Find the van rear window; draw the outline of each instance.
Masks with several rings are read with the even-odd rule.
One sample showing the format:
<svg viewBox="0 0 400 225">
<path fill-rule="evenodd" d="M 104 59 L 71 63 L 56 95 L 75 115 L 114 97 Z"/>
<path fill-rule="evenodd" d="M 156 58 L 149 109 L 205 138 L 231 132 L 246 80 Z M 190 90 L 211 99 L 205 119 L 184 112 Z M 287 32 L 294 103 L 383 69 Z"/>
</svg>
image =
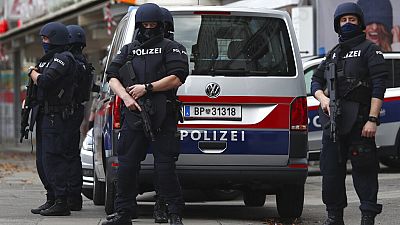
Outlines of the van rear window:
<svg viewBox="0 0 400 225">
<path fill-rule="evenodd" d="M 175 40 L 179 42 L 185 46 L 190 60 L 190 68 L 191 74 L 197 75 L 228 76 L 295 76 L 296 72 L 291 43 L 284 20 L 278 18 L 262 17 L 211 15 L 174 15 L 175 29 Z"/>
</svg>

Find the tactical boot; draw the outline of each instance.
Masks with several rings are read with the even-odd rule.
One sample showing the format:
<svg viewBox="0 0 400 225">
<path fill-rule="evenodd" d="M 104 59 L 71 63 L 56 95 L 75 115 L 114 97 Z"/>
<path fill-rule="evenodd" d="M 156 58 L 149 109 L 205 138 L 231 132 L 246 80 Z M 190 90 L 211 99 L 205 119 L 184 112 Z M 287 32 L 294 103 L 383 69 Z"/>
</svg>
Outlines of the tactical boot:
<svg viewBox="0 0 400 225">
<path fill-rule="evenodd" d="M 71 213 L 67 203 L 66 199 L 56 199 L 54 205 L 49 208 L 45 210 L 40 211 L 40 214 L 43 216 L 69 216 Z"/>
<path fill-rule="evenodd" d="M 328 211 L 328 217 L 324 223 L 323 225 L 344 225 L 343 216 L 343 210 L 330 210 L 332 211 Z"/>
<path fill-rule="evenodd" d="M 102 225 L 132 225 L 131 219 L 129 215 L 125 214 L 117 213 L 115 213 L 110 215 L 110 216 L 112 215 L 114 216 L 109 218 L 111 219 L 107 219 L 107 221 L 102 222 Z"/>
<path fill-rule="evenodd" d="M 118 213 L 114 213 L 106 216 L 106 220 L 110 220 L 116 216 L 118 215 Z M 138 217 L 138 215 L 136 211 L 133 211 L 131 214 L 131 219 L 137 219 Z"/>
<path fill-rule="evenodd" d="M 168 223 L 168 219 L 167 208 L 166 203 L 158 197 L 156 200 L 154 208 L 153 217 L 155 221 L 155 223 Z"/>
<path fill-rule="evenodd" d="M 50 200 L 48 199 L 45 203 L 34 209 L 31 209 L 31 213 L 36 214 L 41 214 L 39 213 L 43 210 L 45 210 L 49 208 L 53 205 L 54 205 L 54 200 Z"/>
<path fill-rule="evenodd" d="M 375 216 L 369 215 L 362 215 L 361 220 L 361 225 L 374 225 L 374 222 Z"/>
<path fill-rule="evenodd" d="M 82 205 L 83 201 L 82 200 L 82 196 L 78 196 L 80 197 L 68 198 L 68 206 L 71 211 L 80 211 L 82 209 Z"/>
<path fill-rule="evenodd" d="M 182 220 L 182 219 L 179 215 L 175 214 L 170 214 L 170 225 L 183 225 Z"/>
<path fill-rule="evenodd" d="M 324 225 L 344 225 L 344 223 L 343 219 L 336 219 L 330 218 L 328 217 L 323 224 Z"/>
</svg>

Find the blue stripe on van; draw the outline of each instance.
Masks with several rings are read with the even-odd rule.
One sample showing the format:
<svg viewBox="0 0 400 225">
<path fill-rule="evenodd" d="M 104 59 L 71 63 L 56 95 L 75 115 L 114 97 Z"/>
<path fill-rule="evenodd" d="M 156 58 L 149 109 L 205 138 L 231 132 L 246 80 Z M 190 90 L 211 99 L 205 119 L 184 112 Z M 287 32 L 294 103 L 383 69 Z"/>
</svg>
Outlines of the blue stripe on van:
<svg viewBox="0 0 400 225">
<path fill-rule="evenodd" d="M 199 141 L 227 141 L 227 148 L 224 152 L 218 154 L 230 154 L 253 155 L 287 155 L 289 146 L 289 131 L 273 131 L 239 130 L 181 130 L 181 154 L 205 154 L 199 150 L 198 145 Z"/>
<path fill-rule="evenodd" d="M 381 123 L 399 122 L 400 120 L 400 115 L 399 117 L 400 111 L 400 101 L 396 100 L 394 101 L 392 101 L 384 102 L 382 108 L 380 117 Z"/>
<path fill-rule="evenodd" d="M 384 102 L 382 108 L 380 116 L 381 123 L 387 123 L 398 122 L 400 121 L 400 117 L 398 116 L 400 113 L 400 101 L 396 100 L 394 101 L 390 101 Z M 309 127 L 308 128 L 309 132 L 321 130 L 321 126 L 319 122 L 318 110 L 312 110 L 308 109 L 309 124 L 308 122 Z"/>
</svg>

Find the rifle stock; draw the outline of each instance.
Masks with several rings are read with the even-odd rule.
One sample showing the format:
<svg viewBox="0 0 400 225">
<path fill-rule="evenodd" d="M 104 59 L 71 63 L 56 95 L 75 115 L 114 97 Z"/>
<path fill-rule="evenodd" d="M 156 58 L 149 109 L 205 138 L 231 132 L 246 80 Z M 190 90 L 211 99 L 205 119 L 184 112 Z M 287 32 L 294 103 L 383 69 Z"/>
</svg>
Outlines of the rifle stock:
<svg viewBox="0 0 400 225">
<path fill-rule="evenodd" d="M 26 85 L 27 89 L 25 101 L 23 105 L 23 107 L 21 111 L 21 127 L 20 131 L 21 135 L 20 139 L 20 143 L 22 143 L 23 139 L 28 139 L 29 129 L 29 116 L 32 109 L 32 101 L 34 97 L 33 94 L 34 84 L 32 79 L 30 78 L 29 78 L 29 82 L 27 86 Z M 30 74 L 32 70 L 29 72 L 29 76 L 30 76 Z"/>
</svg>

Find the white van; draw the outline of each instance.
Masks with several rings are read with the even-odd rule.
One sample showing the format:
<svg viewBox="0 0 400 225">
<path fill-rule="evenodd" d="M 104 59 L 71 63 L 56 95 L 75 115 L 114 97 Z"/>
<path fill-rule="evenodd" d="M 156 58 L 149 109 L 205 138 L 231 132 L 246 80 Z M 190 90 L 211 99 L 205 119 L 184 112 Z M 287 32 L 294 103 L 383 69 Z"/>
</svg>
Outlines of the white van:
<svg viewBox="0 0 400 225">
<path fill-rule="evenodd" d="M 267 194 L 276 195 L 278 213 L 283 217 L 299 217 L 303 211 L 304 185 L 307 175 L 307 112 L 305 83 L 299 51 L 290 17 L 286 12 L 261 9 L 231 8 L 223 7 L 195 7 L 168 8 L 174 16 L 175 28 L 175 40 L 186 46 L 190 67 L 190 74 L 186 82 L 178 91 L 179 99 L 183 102 L 184 122 L 178 125 L 181 133 L 181 152 L 177 165 L 177 171 L 183 188 L 236 190 L 242 190 L 246 206 L 264 206 Z M 95 139 L 95 181 L 107 180 L 107 191 L 113 192 L 117 162 L 116 151 L 113 150 L 119 123 L 114 122 L 119 118 L 115 99 L 103 77 L 102 97 L 99 115 L 110 115 L 99 119 L 95 123 L 94 135 Z M 120 48 L 134 39 L 135 9 L 123 18 L 117 28 L 108 59 L 108 64 Z M 152 189 L 153 156 L 149 154 L 142 164 L 140 183 L 143 192 Z M 111 204 L 112 199 L 106 199 L 106 206 Z M 110 103 L 110 107 L 102 107 Z"/>
<path fill-rule="evenodd" d="M 386 84 L 387 87 L 384 98 L 384 102 L 380 114 L 381 125 L 378 128 L 376 136 L 376 142 L 381 163 L 394 168 L 400 168 L 399 150 L 400 142 L 400 77 L 400 53 L 383 53 L 389 74 Z M 309 148 L 310 160 L 318 160 L 322 145 L 322 134 L 321 125 L 319 121 L 318 111 L 319 103 L 310 93 L 311 79 L 317 68 L 324 58 L 314 58 L 303 63 L 305 77 L 308 95 L 307 100 L 308 105 L 309 127 Z"/>
</svg>

